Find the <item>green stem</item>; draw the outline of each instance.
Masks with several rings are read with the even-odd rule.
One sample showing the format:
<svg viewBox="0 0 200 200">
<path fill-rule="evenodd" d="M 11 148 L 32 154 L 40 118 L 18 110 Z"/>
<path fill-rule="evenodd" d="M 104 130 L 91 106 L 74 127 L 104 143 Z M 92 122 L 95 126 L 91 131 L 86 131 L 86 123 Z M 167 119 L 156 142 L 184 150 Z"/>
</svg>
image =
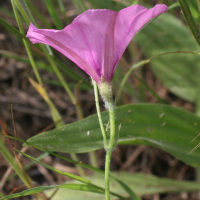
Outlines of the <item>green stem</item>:
<svg viewBox="0 0 200 200">
<path fill-rule="evenodd" d="M 188 5 L 187 0 L 178 0 L 183 14 L 187 24 L 188 24 L 189 27 L 194 37 L 199 45 L 200 45 L 199 31 L 197 26 L 192 16 L 190 9 Z"/>
<path fill-rule="evenodd" d="M 116 133 L 115 128 L 115 113 L 114 106 L 112 106 L 109 108 L 110 124 L 110 139 L 109 146 L 108 148 L 112 150 L 114 149 L 116 143 L 115 139 L 116 141 L 115 131 Z"/>
<path fill-rule="evenodd" d="M 110 200 L 110 159 L 111 161 L 112 150 L 107 150 L 106 153 L 105 168 L 105 198 L 106 200 Z"/>
<path fill-rule="evenodd" d="M 40 85 L 44 84 L 43 83 L 36 66 L 33 58 L 29 47 L 26 40 L 24 39 L 22 39 L 28 55 L 30 62 L 32 66 L 37 79 Z M 13 7 L 13 9 L 15 16 L 20 32 L 20 33 L 24 35 L 24 32 L 20 19 L 14 4 L 12 0 L 11 2 Z M 15 2 L 16 4 L 16 1 Z"/>
<path fill-rule="evenodd" d="M 112 97 L 113 96 L 112 93 L 113 92 L 110 84 L 102 83 L 100 83 L 104 85 L 100 85 L 100 91 L 101 95 L 104 100 L 105 106 L 106 104 L 109 111 L 110 125 L 110 137 L 109 144 L 108 144 L 105 130 L 104 129 L 101 114 L 99 104 L 98 91 L 97 84 L 92 78 L 92 82 L 94 87 L 95 100 L 96 104 L 97 114 L 99 119 L 100 127 L 102 132 L 104 143 L 104 147 L 106 151 L 105 170 L 105 196 L 106 200 L 110 200 L 110 163 L 112 152 L 114 149 L 116 144 L 115 123 L 115 106 Z"/>
<path fill-rule="evenodd" d="M 38 70 L 35 63 L 30 49 L 27 43 L 27 40 L 26 42 L 24 38 L 23 41 L 23 42 L 27 52 L 30 62 L 36 77 L 39 84 L 42 85 L 43 85 L 43 82 L 40 75 L 39 74 Z"/>
<path fill-rule="evenodd" d="M 109 145 L 106 149 L 106 153 L 105 170 L 105 196 L 106 200 L 110 200 L 110 162 L 113 149 L 114 150 L 116 143 L 115 126 L 115 115 L 114 106 L 112 106 L 109 108 L 110 124 L 110 138 Z"/>
<path fill-rule="evenodd" d="M 101 130 L 104 142 L 104 148 L 106 149 L 108 144 L 107 141 L 106 133 L 103 125 L 101 114 L 99 103 L 98 89 L 96 81 L 95 82 L 92 78 L 92 82 L 94 89 L 95 100 L 97 112 L 98 117 Z"/>
<path fill-rule="evenodd" d="M 21 4 L 19 0 L 13 0 L 12 4 L 13 7 L 15 5 L 13 3 L 15 3 L 15 4 L 23 17 L 27 24 L 31 23 L 30 22 L 29 17 L 31 16 L 28 16 L 25 10 Z M 15 16 L 16 18 L 16 13 Z"/>
</svg>

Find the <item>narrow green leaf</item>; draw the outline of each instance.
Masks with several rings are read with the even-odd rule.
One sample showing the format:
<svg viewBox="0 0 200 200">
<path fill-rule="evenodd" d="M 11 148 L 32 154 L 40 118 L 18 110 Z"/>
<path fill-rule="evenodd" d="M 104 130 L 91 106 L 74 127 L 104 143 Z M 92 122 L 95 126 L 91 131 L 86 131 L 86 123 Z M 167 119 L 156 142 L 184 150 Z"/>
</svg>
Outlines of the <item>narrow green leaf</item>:
<svg viewBox="0 0 200 200">
<path fill-rule="evenodd" d="M 188 3 L 191 13 L 193 17 L 193 18 L 198 25 L 200 25 L 200 7 L 199 9 L 200 4 L 199 0 L 192 0 L 188 1 Z"/>
<path fill-rule="evenodd" d="M 0 12 L 5 14 L 9 16 L 10 17 L 14 18 L 15 17 L 13 13 L 14 12 L 12 12 L 8 10 L 4 8 L 6 7 L 2 7 L 2 9 L 0 6 Z"/>
<path fill-rule="evenodd" d="M 147 58 L 168 52 L 175 52 L 183 50 L 188 51 L 184 54 L 170 54 L 162 56 L 157 57 L 151 60 L 150 64 L 152 68 L 156 75 L 161 81 L 171 92 L 180 97 L 195 103 L 198 95 L 199 69 L 200 56 L 190 53 L 186 53 L 192 51 L 199 51 L 199 46 L 192 36 L 190 30 L 179 20 L 173 16 L 169 14 L 165 13 L 160 16 L 152 22 L 142 30 L 134 37 L 134 41 L 138 44 L 140 48 L 144 53 Z"/>
<path fill-rule="evenodd" d="M 65 7 L 62 1 L 63 0 L 57 0 L 59 7 L 60 11 L 62 14 L 66 22 L 69 24 L 71 23 L 70 19 L 66 16 L 66 12 Z"/>
<path fill-rule="evenodd" d="M 11 139 L 16 140 L 25 144 L 28 146 L 31 146 L 37 149 L 53 155 L 57 157 L 67 161 L 81 166 L 86 168 L 87 169 L 103 174 L 104 174 L 104 171 L 101 170 L 92 166 L 82 163 L 81 163 L 77 161 L 75 161 L 66 157 L 62 156 L 59 154 L 57 154 L 46 149 L 43 149 L 35 145 L 31 144 L 30 143 L 19 138 L 14 137 L 10 136 L 6 136 L 9 137 Z M 33 162 L 35 162 L 34 160 Z"/>
<path fill-rule="evenodd" d="M 12 168 L 13 168 L 15 172 L 27 187 L 29 186 L 29 184 L 22 171 L 19 167 L 17 162 L 16 161 L 14 157 L 9 151 L 6 147 L 2 142 L 0 139 L 0 152 L 7 161 Z"/>
<path fill-rule="evenodd" d="M 4 197 L 2 198 L 0 198 L 0 200 L 10 199 L 18 197 L 30 195 L 34 194 L 50 189 L 57 187 L 55 186 L 40 186 L 42 187 L 37 187 L 29 189 L 26 190 L 19 193 L 12 194 Z"/>
<path fill-rule="evenodd" d="M 176 7 L 180 6 L 179 2 L 175 2 L 177 3 L 174 3 L 170 6 L 168 7 L 168 11 Z"/>
<path fill-rule="evenodd" d="M 87 0 L 92 6 L 92 8 L 101 9 L 109 9 L 113 10 L 118 11 L 123 8 L 124 8 L 124 5 L 112 0 Z"/>
<path fill-rule="evenodd" d="M 111 173 L 113 177 L 114 176 L 117 177 L 127 183 L 131 188 L 132 189 L 136 191 L 137 195 L 144 196 L 142 195 L 147 195 L 167 193 L 175 193 L 185 191 L 199 191 L 200 187 L 199 183 L 190 181 L 180 181 L 164 178 L 160 178 L 149 174 L 137 173 L 131 174 L 133 173 L 120 172 L 117 173 Z M 66 190 L 62 188 L 60 188 L 52 200 L 68 199 L 68 198 L 72 199 L 85 200 L 85 199 L 90 200 L 102 200 L 102 195 L 98 194 L 91 193 L 78 191 L 77 190 L 75 194 L 73 190 Z M 104 184 L 104 175 L 95 174 L 94 175 L 88 176 L 86 177 L 94 183 L 100 185 L 98 186 L 103 186 Z M 111 190 L 119 193 L 122 195 L 127 195 L 127 194 L 120 185 L 115 183 L 112 179 L 111 182 Z M 51 195 L 53 191 L 47 191 L 47 195 Z M 111 200 L 116 200 L 116 198 L 111 196 Z M 70 184 L 76 182 L 74 181 L 69 181 Z"/>
<path fill-rule="evenodd" d="M 62 87 L 62 83 L 58 81 L 54 80 L 49 80 L 51 79 L 46 80 L 48 79 L 43 79 L 43 81 L 49 84 Z M 88 87 L 83 84 L 84 85 L 80 84 L 79 88 L 80 90 L 84 90 L 87 91 L 88 89 Z M 77 83 L 70 83 L 68 84 L 71 89 L 75 89 L 77 85 Z"/>
<path fill-rule="evenodd" d="M 63 27 L 63 25 L 59 17 L 59 16 L 56 11 L 55 6 L 54 4 L 53 6 L 53 1 L 45 0 L 46 5 L 50 14 L 55 25 L 57 29 L 61 30 Z"/>
<path fill-rule="evenodd" d="M 135 105 L 130 105 L 118 107 L 116 110 L 116 129 L 120 123 L 121 125 L 121 129 L 119 137 L 118 144 L 144 144 L 158 147 L 168 152 L 177 158 L 192 166 L 196 167 L 200 166 L 200 149 L 195 150 L 191 156 L 187 155 L 190 150 L 199 143 L 198 139 L 193 142 L 194 143 L 188 144 L 198 135 L 200 128 L 200 118 L 189 112 L 182 109 L 165 105 L 137 104 Z M 43 133 L 33 137 L 28 140 L 29 143 L 51 151 L 60 152 L 67 152 L 80 153 L 92 151 L 98 149 L 103 148 L 103 142 L 97 116 L 93 115 L 80 121 Z M 108 113 L 103 111 L 102 116 L 105 125 L 108 121 Z"/>
<path fill-rule="evenodd" d="M 88 169 L 95 171 L 104 175 L 104 171 L 101 170 L 92 166 L 90 166 L 86 164 L 80 163 L 77 161 L 72 160 L 55 153 L 46 151 L 45 149 L 42 149 L 34 145 L 32 146 L 42 151 L 44 151 L 51 154 L 73 163 L 76 165 L 79 165 Z M 73 177 L 75 176 L 75 178 L 69 177 L 75 180 L 80 181 L 84 183 L 89 184 L 90 187 L 91 185 L 91 188 L 97 188 L 94 190 L 99 191 L 104 191 L 104 189 L 98 186 L 91 183 L 91 181 L 87 181 L 89 180 L 73 175 L 68 173 L 62 172 L 59 170 L 55 169 L 56 171 L 54 172 L 58 173 L 62 173 L 62 175 L 72 175 Z M 22 154 L 28 158 L 34 160 L 32 161 L 41 164 L 45 167 L 53 171 L 54 168 L 51 167 L 30 156 L 16 149 L 14 150 Z M 112 195 L 120 198 L 126 200 L 130 200 L 114 192 L 111 192 Z M 26 142 L 21 139 L 10 136 L 6 136 L 8 137 L 15 140 L 25 143 L 28 145 L 29 143 Z M 128 187 L 126 184 L 121 181 L 122 182 L 125 187 L 126 185 L 126 191 Z M 116 180 L 117 180 L 117 178 L 111 175 L 112 178 Z M 130 192 L 129 190 L 128 192 Z M 66 174 L 63 174 L 64 173 Z M 92 193 L 92 190 L 91 191 Z"/>
<path fill-rule="evenodd" d="M 114 179 L 121 185 L 122 189 L 123 187 L 124 189 L 130 196 L 133 200 L 141 200 L 141 198 L 124 182 L 119 179 Z"/>
<path fill-rule="evenodd" d="M 72 0 L 79 14 L 80 14 L 87 10 L 83 1 L 81 0 Z"/>
<path fill-rule="evenodd" d="M 54 56 L 53 58 L 55 62 L 59 64 L 58 68 L 59 67 L 60 67 L 66 75 L 73 79 L 73 80 L 80 81 L 81 79 L 82 83 L 80 84 L 84 84 L 88 89 L 91 89 L 92 87 L 91 83 L 83 78 L 72 70 L 72 69 L 57 58 Z"/>
<path fill-rule="evenodd" d="M 18 9 L 22 15 L 27 24 L 30 24 L 30 20 L 28 14 L 27 14 L 25 9 L 23 7 L 19 0 L 14 0 L 14 2 Z"/>
<path fill-rule="evenodd" d="M 44 152 L 44 153 L 37 157 L 36 159 L 40 161 L 42 159 L 48 155 L 50 154 L 48 152 Z M 34 165 L 34 164 L 37 162 L 33 161 L 31 162 L 25 166 L 24 165 L 24 169 L 27 169 Z M 6 179 L 9 180 L 16 176 L 18 174 L 13 174 L 11 175 Z"/>
<path fill-rule="evenodd" d="M 52 57 L 55 62 L 59 64 L 59 66 L 69 78 L 73 78 L 71 79 L 78 81 L 82 80 L 83 81 L 82 84 L 89 89 L 92 88 L 91 84 L 76 73 L 69 67 L 61 61 L 54 56 Z M 21 41 L 23 39 L 24 39 L 30 43 L 29 39 L 25 37 L 25 35 L 20 33 L 18 30 L 9 24 L 4 20 L 1 17 L 0 20 L 0 24 L 1 24 L 7 29 L 16 37 Z M 42 64 L 42 62 L 40 62 L 39 67 L 43 67 L 47 64 Z M 40 50 L 39 46 L 38 45 L 34 45 L 34 47 L 38 48 Z M 19 59 L 16 55 L 15 59 L 16 59 L 20 60 Z"/>
<path fill-rule="evenodd" d="M 36 16 L 43 22 L 46 27 L 47 28 L 52 29 L 52 27 L 45 18 L 35 7 L 32 3 L 31 0 L 25 0 L 28 6 L 28 7 L 35 15 Z"/>
<path fill-rule="evenodd" d="M 92 166 L 82 163 L 77 162 L 67 158 L 58 154 L 50 152 L 52 153 L 49 153 L 64 160 L 68 161 L 86 168 L 87 169 L 91 170 L 93 171 L 104 175 L 104 171 L 101 170 Z M 111 174 L 110 173 L 110 177 L 120 184 L 122 187 L 130 196 L 131 197 L 135 200 L 140 200 L 140 199 L 135 193 L 124 181 L 120 180 Z"/>
<path fill-rule="evenodd" d="M 104 190 L 98 188 L 90 185 L 78 184 L 64 184 L 62 185 L 45 186 L 36 187 L 31 189 L 29 189 L 25 190 L 25 191 L 13 194 L 0 198 L 0 200 L 10 199 L 14 198 L 19 197 L 30 195 L 45 191 L 46 190 L 52 189 L 55 188 L 60 188 L 76 190 L 81 191 L 93 192 L 95 193 L 104 194 Z"/>
<path fill-rule="evenodd" d="M 113 177 L 118 177 L 118 179 L 124 180 L 130 187 L 136 191 L 138 195 L 142 196 L 143 195 L 147 195 L 164 193 L 168 193 L 168 192 L 172 193 L 186 191 L 190 192 L 191 191 L 199 191 L 200 187 L 199 183 L 190 181 L 181 181 L 164 178 L 160 178 L 152 175 L 147 174 L 137 173 L 132 174 L 130 173 L 122 172 L 120 173 L 111 173 Z M 3 198 L 0 198 L 0 200 L 8 199 L 29 195 L 55 188 L 59 188 L 59 190 L 53 199 L 58 200 L 68 198 L 75 198 L 82 200 L 94 200 L 92 199 L 98 200 L 102 200 L 102 195 L 98 194 L 103 194 L 103 190 L 100 188 L 104 186 L 104 176 L 102 175 L 95 174 L 91 176 L 87 176 L 88 179 L 99 187 L 96 187 L 91 185 L 79 184 L 75 183 L 78 181 L 70 181 L 66 184 L 60 185 L 46 186 L 42 186 L 29 189 L 19 193 L 13 194 Z M 127 195 L 120 185 L 115 182 L 111 181 L 111 190 L 119 193 L 122 195 Z M 49 197 L 52 192 L 51 190 L 46 192 Z M 72 191 L 66 189 L 76 190 L 76 192 Z M 111 196 L 111 200 L 116 199 Z M 137 198 L 133 199 L 137 200 Z M 126 199 L 128 198 L 123 198 Z"/>
<path fill-rule="evenodd" d="M 68 76 L 66 77 L 72 78 L 70 79 L 78 81 L 82 80 L 82 82 L 80 86 L 81 89 L 86 90 L 87 90 L 92 88 L 91 84 L 76 73 L 66 65 L 58 59 L 55 57 L 52 58 L 61 66 L 59 66 L 62 71 Z M 0 55 L 2 55 L 6 57 L 7 58 L 11 58 L 15 59 L 24 63 L 31 64 L 29 59 L 25 56 L 20 55 L 13 53 L 9 51 L 0 50 Z M 42 61 L 39 61 L 35 60 L 36 66 L 41 69 L 51 72 L 54 72 L 50 65 Z M 61 86 L 63 85 L 59 83 L 61 82 L 55 82 L 55 85 Z M 74 88 L 76 84 L 73 85 L 72 88 Z M 54 84 L 53 82 L 52 84 Z"/>
<path fill-rule="evenodd" d="M 137 80 L 141 82 L 142 84 L 142 86 L 143 84 L 145 88 L 157 99 L 159 103 L 166 104 L 168 103 L 158 95 L 146 82 L 137 76 L 135 76 Z"/>
<path fill-rule="evenodd" d="M 128 78 L 131 74 L 133 70 L 145 64 L 150 62 L 150 60 L 144 60 L 138 63 L 133 65 L 128 71 L 125 75 L 122 81 L 121 81 L 117 95 L 116 99 L 117 103 L 121 95 L 121 93 L 126 82 Z"/>
<path fill-rule="evenodd" d="M 188 0 L 179 0 L 179 2 L 182 12 L 187 23 L 194 37 L 199 45 L 200 45 L 200 41 L 199 34 L 200 33 L 194 20 L 189 7 L 187 1 Z"/>
<path fill-rule="evenodd" d="M 24 153 L 16 149 L 14 150 L 20 153 L 26 157 L 32 160 L 37 163 L 41 164 L 42 165 L 46 168 L 51 170 L 57 173 L 68 177 L 79 181 L 85 183 L 90 183 L 90 181 L 86 179 L 72 174 L 65 172 L 63 172 L 48 165 L 44 163 L 43 163 L 40 161 L 32 157 L 31 156 Z"/>
<path fill-rule="evenodd" d="M 28 38 L 27 38 L 22 34 L 15 28 L 9 24 L 3 19 L 0 17 L 0 24 L 2 25 L 8 30 L 16 37 L 21 40 L 22 38 L 27 40 L 28 41 L 29 41 Z"/>
</svg>

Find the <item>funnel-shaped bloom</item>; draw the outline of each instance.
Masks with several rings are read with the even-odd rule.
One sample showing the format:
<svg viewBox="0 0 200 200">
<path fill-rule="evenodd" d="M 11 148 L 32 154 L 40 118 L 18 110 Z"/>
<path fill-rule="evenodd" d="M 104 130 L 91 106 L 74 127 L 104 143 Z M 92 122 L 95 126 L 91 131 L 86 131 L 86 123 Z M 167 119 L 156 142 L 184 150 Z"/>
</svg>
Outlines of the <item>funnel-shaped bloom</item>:
<svg viewBox="0 0 200 200">
<path fill-rule="evenodd" d="M 115 70 L 118 62 L 129 43 L 134 36 L 144 25 L 157 16 L 167 11 L 167 5 L 159 4 L 149 10 L 146 8 L 139 5 L 128 7 L 117 12 L 110 10 L 102 9 L 104 10 L 89 10 L 76 17 L 73 22 L 62 30 L 38 29 L 31 23 L 26 37 L 28 37 L 32 43 L 43 43 L 51 46 L 63 54 L 75 63 L 95 80 L 100 85 L 103 78 L 107 82 L 111 82 Z"/>
</svg>

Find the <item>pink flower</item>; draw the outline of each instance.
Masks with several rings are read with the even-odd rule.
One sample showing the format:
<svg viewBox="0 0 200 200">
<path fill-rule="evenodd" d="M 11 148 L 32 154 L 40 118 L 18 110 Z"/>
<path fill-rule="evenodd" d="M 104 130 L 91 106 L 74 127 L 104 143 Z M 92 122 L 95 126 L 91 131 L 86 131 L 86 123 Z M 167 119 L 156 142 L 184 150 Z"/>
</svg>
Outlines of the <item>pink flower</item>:
<svg viewBox="0 0 200 200">
<path fill-rule="evenodd" d="M 62 30 L 38 29 L 31 23 L 26 36 L 29 38 L 32 43 L 43 43 L 51 46 L 63 54 L 75 63 L 95 80 L 100 85 L 102 79 L 109 83 L 111 82 L 118 62 L 126 48 L 135 34 L 151 20 L 161 14 L 167 11 L 167 6 L 163 4 L 158 4 L 149 10 L 143 6 L 137 5 L 125 8 L 117 12 L 110 10 L 102 9 L 104 10 L 89 10 L 81 14 L 73 20 L 73 22 Z"/>
</svg>

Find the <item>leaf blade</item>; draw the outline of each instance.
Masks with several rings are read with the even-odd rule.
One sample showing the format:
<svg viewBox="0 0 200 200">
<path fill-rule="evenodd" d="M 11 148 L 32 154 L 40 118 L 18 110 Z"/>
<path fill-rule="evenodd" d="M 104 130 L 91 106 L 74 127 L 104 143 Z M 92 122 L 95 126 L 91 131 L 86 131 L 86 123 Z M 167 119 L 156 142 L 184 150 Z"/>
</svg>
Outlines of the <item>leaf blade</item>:
<svg viewBox="0 0 200 200">
<path fill-rule="evenodd" d="M 118 144 L 134 144 L 138 145 L 141 144 L 153 146 L 160 148 L 168 152 L 177 158 L 192 166 L 196 167 L 200 166 L 200 149 L 197 149 L 192 155 L 188 156 L 186 154 L 198 143 L 198 139 L 189 145 L 189 143 L 199 133 L 200 125 L 200 118 L 189 112 L 182 109 L 166 105 L 142 104 L 136 104 L 134 105 L 130 105 L 118 107 L 116 110 L 116 127 L 120 124 L 122 125 L 119 137 Z M 93 115 L 85 119 L 41 134 L 33 137 L 28 140 L 29 143 L 40 147 L 49 149 L 50 151 L 61 152 L 67 152 L 80 153 L 92 151 L 98 149 L 103 148 L 103 143 L 97 116 Z M 103 112 L 102 115 L 103 122 L 107 124 L 108 118 L 107 112 Z"/>
</svg>

